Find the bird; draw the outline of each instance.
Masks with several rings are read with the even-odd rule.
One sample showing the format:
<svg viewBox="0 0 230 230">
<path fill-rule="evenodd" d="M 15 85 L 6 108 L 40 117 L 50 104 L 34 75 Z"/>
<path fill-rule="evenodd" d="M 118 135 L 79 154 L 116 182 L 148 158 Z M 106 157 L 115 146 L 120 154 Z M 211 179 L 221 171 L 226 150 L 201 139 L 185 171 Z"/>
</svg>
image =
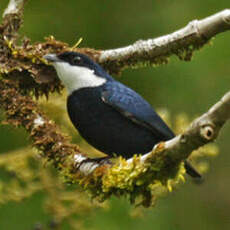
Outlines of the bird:
<svg viewBox="0 0 230 230">
<path fill-rule="evenodd" d="M 78 52 L 70 51 L 65 51 L 59 54 L 49 53 L 42 57 L 52 64 L 56 71 L 58 76 L 66 88 L 68 93 L 67 100 L 67 109 L 70 120 L 83 138 L 91 145 L 100 151 L 106 154 L 110 157 L 117 156 L 121 156 L 127 159 L 132 157 L 136 154 L 144 154 L 150 152 L 157 143 L 169 140 L 176 136 L 173 132 L 155 111 L 151 105 L 138 93 L 116 80 L 97 63 L 86 55 Z M 185 168 L 187 173 L 194 178 L 201 178 L 201 174 L 194 168 L 188 160 L 185 160 Z"/>
</svg>

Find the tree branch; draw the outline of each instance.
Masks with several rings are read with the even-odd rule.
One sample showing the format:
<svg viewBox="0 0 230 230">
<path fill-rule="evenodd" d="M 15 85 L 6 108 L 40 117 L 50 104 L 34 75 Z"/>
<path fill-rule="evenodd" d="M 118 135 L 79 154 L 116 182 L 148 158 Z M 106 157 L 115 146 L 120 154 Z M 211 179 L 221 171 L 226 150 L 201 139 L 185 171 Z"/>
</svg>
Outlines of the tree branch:
<svg viewBox="0 0 230 230">
<path fill-rule="evenodd" d="M 0 102 L 1 108 L 5 110 L 6 119 L 7 123 L 11 124 L 15 126 L 23 126 L 27 131 L 29 135 L 32 140 L 33 144 L 41 153 L 45 157 L 54 164 L 56 168 L 66 171 L 75 168 L 74 160 L 73 156 L 76 154 L 80 153 L 80 152 L 77 146 L 69 143 L 70 138 L 62 134 L 58 127 L 41 112 L 37 104 L 30 96 L 26 96 L 19 92 L 20 87 L 18 82 L 13 80 L 0 80 L 0 95 L 1 93 Z"/>
<path fill-rule="evenodd" d="M 121 48 L 102 51 L 98 57 L 98 61 L 104 65 L 108 69 L 113 72 L 118 72 L 125 68 L 132 67 L 137 67 L 142 65 L 151 64 L 160 64 L 168 62 L 167 57 L 173 55 L 177 55 L 181 59 L 186 61 L 190 61 L 192 56 L 193 51 L 200 48 L 210 40 L 215 35 L 230 29 L 230 10 L 226 9 L 216 14 L 201 20 L 196 20 L 192 21 L 185 27 L 174 32 L 170 34 L 166 35 L 153 39 L 144 40 L 140 40 L 131 45 Z"/>
<path fill-rule="evenodd" d="M 193 121 L 189 128 L 185 132 L 166 142 L 165 142 L 163 151 L 165 156 L 171 157 L 175 161 L 179 160 L 180 161 L 187 158 L 191 153 L 194 150 L 210 142 L 214 141 L 217 137 L 220 130 L 227 120 L 228 121 L 230 118 L 230 91 L 224 95 L 220 101 L 219 101 L 213 106 L 209 110 L 209 111 L 204 114 L 200 117 Z M 142 160 L 147 160 L 152 153 L 145 155 Z"/>
<path fill-rule="evenodd" d="M 23 20 L 22 19 L 24 6 L 27 0 L 10 0 L 8 5 L 3 14 L 3 20 L 2 25 L 0 28 L 1 35 L 6 39 L 11 40 L 15 40 L 17 37 L 17 32 L 23 22 Z"/>
<path fill-rule="evenodd" d="M 10 0 L 8 5 L 3 14 L 3 17 L 6 17 L 6 15 L 11 14 L 18 14 L 22 13 L 24 5 L 26 1 L 27 0 Z"/>
<path fill-rule="evenodd" d="M 77 146 L 70 144 L 67 137 L 61 134 L 57 126 L 40 111 L 37 105 L 31 98 L 31 92 L 37 96 L 62 89 L 61 85 L 57 78 L 55 73 L 42 58 L 44 54 L 52 52 L 58 53 L 67 50 L 73 50 L 85 53 L 97 60 L 110 72 L 118 72 L 127 67 L 138 66 L 142 63 L 159 64 L 167 62 L 169 56 L 175 54 L 184 60 L 190 60 L 193 51 L 207 43 L 209 39 L 219 33 L 230 29 L 230 10 L 226 10 L 200 21 L 195 20 L 180 30 L 165 36 L 145 41 L 139 41 L 130 46 L 113 50 L 99 51 L 87 48 L 80 48 L 70 47 L 65 43 L 56 40 L 52 37 L 48 38 L 46 42 L 32 45 L 28 40 L 24 40 L 21 47 L 16 45 L 17 32 L 22 22 L 22 16 L 24 1 L 20 0 L 11 0 L 4 14 L 3 22 L 0 27 L 0 69 L 3 79 L 0 79 L 0 106 L 5 110 L 7 122 L 17 126 L 19 125 L 25 127 L 37 149 L 63 173 L 70 181 L 79 183 L 93 195 L 103 200 L 112 195 L 129 195 L 132 203 L 141 196 L 141 205 L 149 206 L 157 195 L 155 191 L 156 187 L 171 189 L 171 185 L 178 183 L 183 178 L 184 170 L 182 161 L 189 156 L 192 151 L 214 140 L 224 123 L 229 119 L 230 103 L 230 93 L 227 94 L 205 114 L 193 122 L 186 132 L 165 143 L 159 143 L 152 152 L 143 156 L 135 156 L 127 161 L 121 158 L 112 164 L 108 161 L 92 162 L 86 155 L 81 154 Z"/>
</svg>

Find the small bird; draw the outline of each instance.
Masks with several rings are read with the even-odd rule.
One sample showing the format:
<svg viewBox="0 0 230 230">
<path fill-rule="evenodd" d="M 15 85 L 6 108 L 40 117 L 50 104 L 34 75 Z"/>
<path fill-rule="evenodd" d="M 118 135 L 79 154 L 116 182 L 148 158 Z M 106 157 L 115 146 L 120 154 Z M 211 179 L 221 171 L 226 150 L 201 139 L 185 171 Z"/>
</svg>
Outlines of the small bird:
<svg viewBox="0 0 230 230">
<path fill-rule="evenodd" d="M 144 154 L 150 152 L 157 143 L 171 139 L 175 136 L 171 130 L 154 110 L 148 102 L 141 97 L 138 93 L 121 83 L 113 79 L 102 67 L 87 56 L 77 52 L 71 52 L 67 51 L 60 54 L 48 54 L 43 57 L 53 64 L 58 76 L 65 86 L 68 92 L 67 104 L 67 108 L 70 119 L 83 138 L 91 145 L 110 156 L 116 155 L 120 155 L 127 159 L 138 153 Z M 186 159 L 185 164 L 186 172 L 194 178 L 200 178 L 201 176 Z"/>
</svg>

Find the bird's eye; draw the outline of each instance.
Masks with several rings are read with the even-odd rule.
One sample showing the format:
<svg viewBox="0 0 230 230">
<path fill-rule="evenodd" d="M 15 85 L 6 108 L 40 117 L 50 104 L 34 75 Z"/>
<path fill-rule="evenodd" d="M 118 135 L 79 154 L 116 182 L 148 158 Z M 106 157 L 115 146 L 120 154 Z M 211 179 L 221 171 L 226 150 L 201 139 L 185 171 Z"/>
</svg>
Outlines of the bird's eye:
<svg viewBox="0 0 230 230">
<path fill-rule="evenodd" d="M 82 58 L 78 56 L 76 56 L 76 58 L 75 56 L 73 60 L 74 64 L 81 64 L 82 62 Z"/>
</svg>

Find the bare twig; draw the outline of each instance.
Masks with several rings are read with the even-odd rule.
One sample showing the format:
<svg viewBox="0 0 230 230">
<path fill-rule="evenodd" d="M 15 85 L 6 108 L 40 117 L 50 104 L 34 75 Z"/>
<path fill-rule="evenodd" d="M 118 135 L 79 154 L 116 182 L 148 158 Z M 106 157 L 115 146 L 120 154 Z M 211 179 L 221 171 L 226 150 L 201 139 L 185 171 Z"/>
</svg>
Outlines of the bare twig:
<svg viewBox="0 0 230 230">
<path fill-rule="evenodd" d="M 167 57 L 175 54 L 182 59 L 187 61 L 191 59 L 193 51 L 199 48 L 205 44 L 213 37 L 217 34 L 225 31 L 230 29 L 230 10 L 226 9 L 216 14 L 201 20 L 195 20 L 191 22 L 185 27 L 170 34 L 166 35 L 153 39 L 144 40 L 140 40 L 131 45 L 121 48 L 114 49 L 102 51 L 97 60 L 104 65 L 108 69 L 114 72 L 118 72 L 123 69 L 134 66 L 138 66 L 146 63 L 152 64 L 156 64 L 167 63 Z"/>
<path fill-rule="evenodd" d="M 201 117 L 197 118 L 183 134 L 179 135 L 171 140 L 165 142 L 164 149 L 164 153 L 172 158 L 176 161 L 177 160 L 181 161 L 182 158 L 186 159 L 190 154 L 194 150 L 210 142 L 214 141 L 217 137 L 220 130 L 224 123 L 230 119 L 230 91 L 224 95 L 215 105 L 210 108 L 208 112 L 202 115 Z"/>
</svg>

